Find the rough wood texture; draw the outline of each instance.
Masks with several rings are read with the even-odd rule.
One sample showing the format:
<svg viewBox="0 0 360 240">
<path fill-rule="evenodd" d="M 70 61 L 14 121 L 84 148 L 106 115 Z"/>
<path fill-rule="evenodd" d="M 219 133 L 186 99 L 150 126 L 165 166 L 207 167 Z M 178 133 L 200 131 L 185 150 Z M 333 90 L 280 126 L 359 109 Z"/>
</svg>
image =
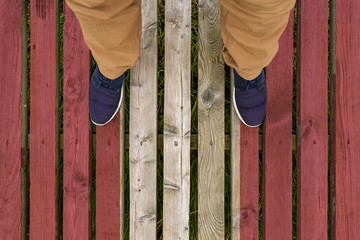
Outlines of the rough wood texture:
<svg viewBox="0 0 360 240">
<path fill-rule="evenodd" d="M 190 153 L 191 115 L 190 92 L 191 88 L 190 65 L 191 29 L 191 0 L 179 1 L 166 0 L 165 25 L 165 84 L 164 107 L 164 167 L 163 234 L 163 239 L 189 239 L 189 213 L 190 191 Z"/>
<path fill-rule="evenodd" d="M 130 147 L 129 151 L 130 157 L 129 161 L 130 173 L 130 239 L 134 240 L 143 239 L 156 239 L 156 199 L 157 189 L 156 185 L 157 167 L 157 73 L 157 0 L 142 0 L 142 27 L 141 54 L 139 62 L 133 67 L 131 72 L 130 93 Z"/>
<path fill-rule="evenodd" d="M 31 0 L 30 4 L 31 20 L 31 47 L 30 92 L 30 180 L 30 239 L 55 239 L 55 185 L 56 137 L 56 67 L 56 0 L 45 1 L 39 0 Z"/>
<path fill-rule="evenodd" d="M 234 108 L 233 98 L 231 101 L 231 240 L 240 240 L 240 159 L 240 121 Z M 231 69 L 231 85 L 230 96 L 232 96 L 232 90 L 234 86 L 234 78 L 233 69 Z"/>
<path fill-rule="evenodd" d="M 193 150 L 197 150 L 198 142 L 198 138 L 197 134 L 191 134 L 190 139 L 190 149 Z M 230 134 L 226 134 L 225 137 L 225 150 L 230 150 L 231 148 L 231 139 Z M 163 149 L 163 134 L 157 134 L 157 149 Z M 129 149 L 129 134 L 125 134 L 124 137 L 124 149 Z M 292 151 L 296 150 L 296 135 L 292 135 Z M 60 134 L 59 137 L 60 139 L 59 144 L 59 148 L 63 150 L 63 134 Z M 96 142 L 96 134 L 92 134 L 91 139 L 93 144 L 97 143 Z M 259 134 L 259 143 L 261 144 L 263 136 Z M 263 145 L 259 145 L 259 150 L 262 150 L 262 146 Z"/>
<path fill-rule="evenodd" d="M 89 50 L 84 42 L 79 23 L 71 10 L 70 10 L 64 2 L 64 9 L 65 19 L 63 35 L 63 47 L 64 51 L 63 58 L 64 70 L 63 85 L 63 140 L 64 138 L 63 165 L 63 239 L 89 239 L 90 228 L 89 215 L 89 185 L 90 141 L 88 98 L 89 80 Z"/>
<path fill-rule="evenodd" d="M 327 214 L 328 206 L 327 202 L 328 184 L 328 142 L 327 136 L 328 126 L 327 121 L 328 115 L 327 92 L 328 80 L 327 78 L 328 66 L 327 62 L 328 58 L 328 1 L 324 0 L 317 1 L 305 0 L 300 0 L 300 7 L 301 11 L 299 17 L 300 26 L 299 57 L 299 64 L 298 73 L 299 81 L 298 104 L 298 196 L 298 239 L 327 239 Z"/>
<path fill-rule="evenodd" d="M 334 123 L 332 131 L 334 152 L 333 165 L 335 177 L 335 191 L 336 207 L 334 220 L 335 226 L 333 226 L 334 239 L 359 239 L 360 218 L 360 156 L 358 150 L 360 143 L 360 130 L 359 126 L 360 120 L 360 73 L 359 69 L 360 59 L 360 14 L 360 2 L 352 0 L 345 1 L 341 0 L 336 2 L 336 75 L 332 76 L 333 80 L 334 104 Z"/>
<path fill-rule="evenodd" d="M 122 239 L 121 225 L 123 224 L 123 212 L 121 212 L 121 202 L 120 189 L 122 181 L 121 170 L 123 158 L 120 148 L 123 141 L 120 126 L 120 112 L 118 112 L 114 119 L 104 126 L 97 127 L 96 162 L 96 239 L 104 239 L 115 240 Z"/>
<path fill-rule="evenodd" d="M 240 134 L 241 138 L 240 143 L 240 239 L 259 239 L 258 223 L 259 217 L 259 147 L 259 133 L 258 135 L 259 127 L 253 128 L 245 126 L 241 121 L 240 126 Z"/>
<path fill-rule="evenodd" d="M 268 96 L 266 119 L 265 125 L 264 154 L 264 238 L 268 240 L 287 239 L 292 239 L 292 115 L 293 75 L 293 63 L 292 59 L 293 53 L 293 13 L 292 11 L 287 27 L 284 32 L 279 41 L 279 49 L 277 54 L 271 63 L 266 69 L 266 76 Z"/>
<path fill-rule="evenodd" d="M 21 235 L 21 155 L 22 151 L 21 146 L 21 73 L 22 66 L 21 43 L 21 20 L 22 4 L 21 0 L 12 1 L 0 0 L 0 31 L 2 37 L 0 47 L 0 70 L 1 74 L 0 79 L 1 88 L 0 101 L 0 192 L 0 239 L 20 239 Z"/>
<path fill-rule="evenodd" d="M 222 39 L 220 33 L 220 7 L 218 1 L 200 0 L 199 3 L 199 65 L 198 102 L 198 175 L 198 235 L 199 239 L 224 239 L 224 229 L 225 225 L 224 214 L 224 65 L 221 51 L 222 49 Z"/>
</svg>

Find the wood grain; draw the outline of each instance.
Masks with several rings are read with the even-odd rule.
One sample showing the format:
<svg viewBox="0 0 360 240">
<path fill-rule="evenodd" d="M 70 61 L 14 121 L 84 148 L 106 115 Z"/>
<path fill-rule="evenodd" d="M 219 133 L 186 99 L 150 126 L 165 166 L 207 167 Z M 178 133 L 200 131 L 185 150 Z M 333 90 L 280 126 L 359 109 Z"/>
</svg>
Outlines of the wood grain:
<svg viewBox="0 0 360 240">
<path fill-rule="evenodd" d="M 164 184 L 163 213 L 163 239 L 189 239 L 189 214 L 190 192 L 190 156 L 191 114 L 190 93 L 191 87 L 190 64 L 191 30 L 191 0 L 179 1 L 166 0 L 165 23 L 165 83 L 164 106 Z"/>
<path fill-rule="evenodd" d="M 96 149 L 96 239 L 106 239 L 113 240 L 123 239 L 122 233 L 121 231 L 123 223 L 123 211 L 121 211 L 122 203 L 121 188 L 123 176 L 120 174 L 124 171 L 122 169 L 124 159 L 122 154 L 121 145 L 123 142 L 123 132 L 121 132 L 120 114 L 122 113 L 122 106 L 114 119 L 104 126 L 98 126 L 96 129 L 97 134 Z"/>
<path fill-rule="evenodd" d="M 334 239 L 357 239 L 359 235 L 360 221 L 360 156 L 358 152 L 358 147 L 360 144 L 360 130 L 359 126 L 360 120 L 360 73 L 359 69 L 360 59 L 360 17 L 359 13 L 360 9 L 360 2 L 352 0 L 346 1 L 341 0 L 336 2 L 336 75 L 332 75 L 334 97 L 333 102 L 334 110 L 334 115 L 332 132 L 334 153 L 332 162 L 335 176 L 335 221 L 332 229 Z"/>
<path fill-rule="evenodd" d="M 64 66 L 63 81 L 63 137 L 64 141 L 63 160 L 63 239 L 89 239 L 90 228 L 89 211 L 89 205 L 90 165 L 90 140 L 89 117 L 88 101 L 89 81 L 89 50 L 84 41 L 79 24 L 74 14 L 64 2 L 64 7 L 65 21 L 63 31 L 63 62 Z"/>
<path fill-rule="evenodd" d="M 292 12 L 287 26 L 279 41 L 279 49 L 275 57 L 266 69 L 267 90 L 268 94 L 264 139 L 264 196 L 264 239 L 292 239 L 292 109 L 293 81 L 293 12 Z"/>
<path fill-rule="evenodd" d="M 259 239 L 259 190 L 259 135 L 258 133 L 260 128 L 248 127 L 241 122 L 240 125 L 240 196 L 240 239 Z"/>
<path fill-rule="evenodd" d="M 30 0 L 31 27 L 31 55 L 30 84 L 30 190 L 30 239 L 55 239 L 55 184 L 56 142 L 56 83 L 56 73 L 57 69 L 56 65 L 56 0 L 45 1 L 39 0 Z"/>
<path fill-rule="evenodd" d="M 157 65 L 157 1 L 153 0 L 142 0 L 142 32 L 140 58 L 139 62 L 131 69 L 130 94 L 130 147 L 129 151 L 130 183 L 130 239 L 134 240 L 143 239 L 156 239 L 156 200 L 157 188 L 156 184 L 157 168 Z"/>
<path fill-rule="evenodd" d="M 22 42 L 21 22 L 22 0 L 10 1 L 1 0 L 0 5 L 0 30 L 2 37 L 0 47 L 0 70 L 1 74 L 0 79 L 1 88 L 0 101 L 0 176 L 0 239 L 20 239 L 21 235 L 21 166 L 22 168 L 21 155 L 22 151 L 21 146 L 21 82 L 22 54 L 21 50 Z"/>
<path fill-rule="evenodd" d="M 197 134 L 191 134 L 190 139 L 190 150 L 197 150 L 198 142 L 198 138 Z M 230 150 L 231 148 L 231 138 L 230 134 L 226 134 L 225 137 L 225 150 Z M 157 134 L 157 149 L 163 149 L 163 134 Z M 124 149 L 129 149 L 129 134 L 125 134 L 124 137 Z M 296 150 L 296 135 L 292 135 L 292 151 Z M 60 139 L 59 144 L 60 149 L 63 149 L 63 134 L 59 134 Z M 92 134 L 91 139 L 92 139 L 92 143 L 95 144 L 96 142 L 96 134 Z M 263 136 L 259 134 L 259 143 L 261 144 L 263 141 L 262 142 Z M 262 145 L 259 145 L 259 150 L 262 150 Z"/>
<path fill-rule="evenodd" d="M 222 55 L 222 39 L 220 33 L 220 8 L 219 1 L 199 0 L 199 60 L 198 65 L 199 69 L 198 94 L 198 235 L 199 239 L 224 239 L 224 230 L 225 226 L 224 215 L 224 65 Z"/>
<path fill-rule="evenodd" d="M 234 103 L 232 98 L 231 101 L 231 240 L 240 240 L 240 160 L 241 162 L 240 155 L 240 120 L 234 108 Z M 234 73 L 232 68 L 231 70 L 231 81 L 230 96 L 232 96 L 232 90 L 234 86 Z"/>
<path fill-rule="evenodd" d="M 328 185 L 328 143 L 327 139 L 328 133 L 328 105 L 327 101 L 328 83 L 327 75 L 328 71 L 328 66 L 327 62 L 328 58 L 328 1 L 324 0 L 317 1 L 301 0 L 300 5 L 299 22 L 300 26 L 299 45 L 299 57 L 298 80 L 299 84 L 298 93 L 298 181 L 298 239 L 327 239 Z"/>
</svg>

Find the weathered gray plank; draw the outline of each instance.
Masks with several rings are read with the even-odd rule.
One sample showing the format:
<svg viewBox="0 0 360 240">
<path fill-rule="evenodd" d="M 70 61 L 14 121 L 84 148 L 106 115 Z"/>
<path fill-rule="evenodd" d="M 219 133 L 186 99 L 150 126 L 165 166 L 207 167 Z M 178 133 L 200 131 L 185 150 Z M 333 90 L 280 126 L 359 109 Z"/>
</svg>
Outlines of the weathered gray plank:
<svg viewBox="0 0 360 240">
<path fill-rule="evenodd" d="M 170 0 L 166 0 L 165 23 L 165 84 L 164 107 L 164 172 L 163 227 L 163 239 L 189 239 L 189 216 L 190 182 L 190 136 L 191 114 L 190 91 L 191 87 L 190 66 L 191 30 L 191 0 L 176 1 Z"/>
<path fill-rule="evenodd" d="M 231 99 L 231 240 L 240 240 L 240 143 L 240 120 L 237 115 L 234 109 L 234 105 L 232 97 L 232 91 L 234 84 L 233 80 L 234 78 L 233 70 L 231 69 L 231 89 L 230 93 Z"/>
<path fill-rule="evenodd" d="M 141 54 L 139 62 L 131 69 L 130 94 L 130 160 L 129 164 L 130 168 L 130 239 L 138 240 L 139 239 L 156 239 L 156 184 L 157 148 L 156 144 L 157 134 L 157 0 L 142 0 L 142 25 Z"/>
<path fill-rule="evenodd" d="M 199 203 L 198 210 L 198 233 L 199 239 L 224 239 L 224 134 L 224 67 L 222 55 L 222 39 L 220 33 L 220 9 L 218 1 L 204 0 L 199 0 L 199 70 L 198 99 L 198 162 L 198 199 Z"/>
</svg>

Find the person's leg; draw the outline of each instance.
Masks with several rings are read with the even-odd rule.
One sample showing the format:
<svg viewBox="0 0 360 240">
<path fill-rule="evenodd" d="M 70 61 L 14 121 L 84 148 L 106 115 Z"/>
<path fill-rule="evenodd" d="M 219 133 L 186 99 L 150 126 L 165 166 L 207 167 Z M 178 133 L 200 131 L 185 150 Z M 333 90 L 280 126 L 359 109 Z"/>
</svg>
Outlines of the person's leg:
<svg viewBox="0 0 360 240">
<path fill-rule="evenodd" d="M 294 7 L 296 0 L 220 0 L 221 6 L 221 32 L 224 44 L 223 52 L 224 60 L 229 67 L 233 67 L 240 76 L 247 80 L 253 79 L 259 75 L 263 68 L 269 64 L 277 52 L 278 48 L 278 41 L 288 22 L 290 12 Z"/>
<path fill-rule="evenodd" d="M 92 75 L 89 90 L 89 113 L 92 122 L 97 125 L 105 125 L 113 119 L 118 111 L 122 102 L 123 96 L 123 83 L 125 76 L 125 72 L 136 64 L 140 54 L 140 41 L 142 28 L 141 9 L 141 0 L 67 0 L 67 4 L 74 13 L 79 21 L 85 41 L 97 63 L 97 65 Z"/>
<path fill-rule="evenodd" d="M 134 66 L 139 58 L 140 50 L 140 42 L 142 21 L 141 20 L 141 0 L 66 0 L 67 4 L 74 13 L 79 21 L 85 41 L 98 65 L 101 73 L 108 78 L 113 79 L 118 77 L 128 69 Z"/>
<path fill-rule="evenodd" d="M 290 12 L 293 8 L 296 0 L 220 0 L 221 8 L 221 32 L 224 44 L 223 50 L 224 62 L 234 69 L 234 87 L 232 91 L 234 105 L 237 115 L 244 124 L 250 127 L 256 127 L 260 125 L 265 117 L 267 100 L 266 79 L 263 69 L 271 62 L 278 50 L 278 41 L 288 22 Z"/>
</svg>

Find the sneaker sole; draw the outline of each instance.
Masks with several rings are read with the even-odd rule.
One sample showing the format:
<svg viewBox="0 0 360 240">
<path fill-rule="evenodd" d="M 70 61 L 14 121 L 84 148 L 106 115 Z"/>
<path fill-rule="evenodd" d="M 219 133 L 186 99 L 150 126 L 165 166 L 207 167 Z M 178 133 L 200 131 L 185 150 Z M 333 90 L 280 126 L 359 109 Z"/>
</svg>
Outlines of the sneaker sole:
<svg viewBox="0 0 360 240">
<path fill-rule="evenodd" d="M 233 108 L 234 107 L 237 114 L 240 119 L 246 126 L 251 127 L 257 127 L 261 125 L 261 123 L 258 125 L 254 125 L 256 126 L 249 125 L 246 123 L 245 122 L 242 118 L 237 108 L 237 105 L 235 99 L 235 88 L 233 88 L 233 106 L 234 104 Z"/>
<path fill-rule="evenodd" d="M 123 87 L 122 85 L 121 94 L 121 95 L 118 106 L 116 110 L 110 119 L 106 122 L 102 124 L 96 123 L 91 119 L 92 123 L 98 126 L 102 126 L 107 124 L 108 123 L 115 117 L 117 113 L 120 108 L 122 102 L 123 96 L 124 85 Z"/>
</svg>

